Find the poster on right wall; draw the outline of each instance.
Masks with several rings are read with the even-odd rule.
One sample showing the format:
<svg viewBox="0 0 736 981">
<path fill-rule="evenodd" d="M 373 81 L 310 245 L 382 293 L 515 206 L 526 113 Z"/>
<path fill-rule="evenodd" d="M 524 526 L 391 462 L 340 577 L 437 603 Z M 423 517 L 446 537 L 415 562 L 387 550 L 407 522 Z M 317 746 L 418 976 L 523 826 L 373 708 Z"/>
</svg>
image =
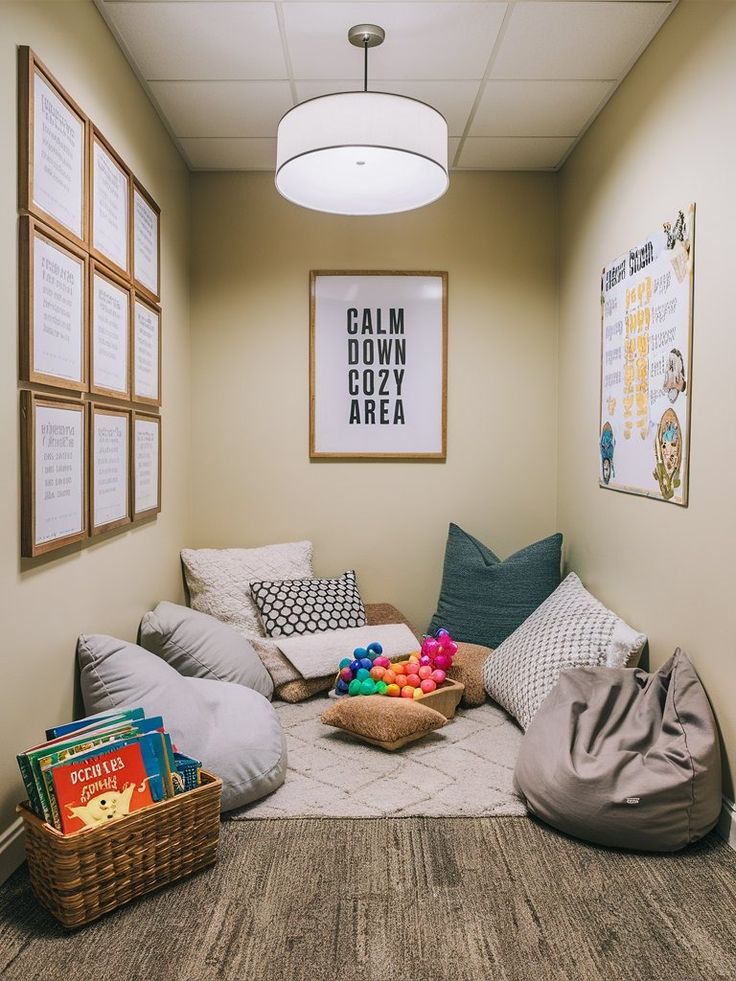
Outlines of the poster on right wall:
<svg viewBox="0 0 736 981">
<path fill-rule="evenodd" d="M 598 453 L 600 486 L 687 506 L 691 380 L 692 319 L 695 204 L 674 213 L 657 232 L 602 269 L 601 304 L 602 343 L 600 417 Z"/>
</svg>

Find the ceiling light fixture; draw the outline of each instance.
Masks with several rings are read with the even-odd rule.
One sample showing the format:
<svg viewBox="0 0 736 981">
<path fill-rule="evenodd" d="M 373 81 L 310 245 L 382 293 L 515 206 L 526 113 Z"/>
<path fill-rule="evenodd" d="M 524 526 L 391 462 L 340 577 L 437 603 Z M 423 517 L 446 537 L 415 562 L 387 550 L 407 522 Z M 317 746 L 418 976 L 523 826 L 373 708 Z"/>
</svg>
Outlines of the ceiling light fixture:
<svg viewBox="0 0 736 981">
<path fill-rule="evenodd" d="M 380 45 L 386 33 L 377 25 L 359 24 L 348 31 L 349 42 L 364 49 L 364 91 L 336 93 L 315 98 L 296 105 L 280 119 L 277 137 L 277 161 L 275 181 L 278 192 L 291 202 L 310 209 L 342 215 L 375 215 L 395 213 L 422 207 L 440 198 L 449 186 L 448 161 L 448 133 L 446 120 L 436 109 L 418 100 L 394 94 L 368 91 L 368 49 Z"/>
</svg>

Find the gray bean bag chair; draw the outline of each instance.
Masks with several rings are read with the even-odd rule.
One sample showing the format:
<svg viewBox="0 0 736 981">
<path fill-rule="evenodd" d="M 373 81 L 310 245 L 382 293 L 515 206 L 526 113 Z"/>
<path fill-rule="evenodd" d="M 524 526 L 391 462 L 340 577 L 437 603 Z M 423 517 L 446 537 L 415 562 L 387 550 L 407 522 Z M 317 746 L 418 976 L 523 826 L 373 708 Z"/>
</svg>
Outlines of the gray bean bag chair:
<svg viewBox="0 0 736 981">
<path fill-rule="evenodd" d="M 711 708 L 701 684 L 687 656 L 680 649 L 653 675 L 638 669 L 579 668 L 565 671 L 539 710 L 524 736 L 515 772 L 515 785 L 533 814 L 564 833 L 602 845 L 650 851 L 676 851 L 704 836 L 716 824 L 721 806 L 721 772 L 719 742 Z"/>
<path fill-rule="evenodd" d="M 77 647 L 81 688 L 86 711 L 90 716 L 118 708 L 144 707 L 147 715 L 161 715 L 174 743 L 180 751 L 201 761 L 206 769 L 223 780 L 221 811 L 228 811 L 252 802 L 275 790 L 284 782 L 287 763 L 285 738 L 277 714 L 265 696 L 239 684 L 205 678 L 184 677 L 158 656 L 136 645 L 104 635 L 81 635 Z"/>
</svg>

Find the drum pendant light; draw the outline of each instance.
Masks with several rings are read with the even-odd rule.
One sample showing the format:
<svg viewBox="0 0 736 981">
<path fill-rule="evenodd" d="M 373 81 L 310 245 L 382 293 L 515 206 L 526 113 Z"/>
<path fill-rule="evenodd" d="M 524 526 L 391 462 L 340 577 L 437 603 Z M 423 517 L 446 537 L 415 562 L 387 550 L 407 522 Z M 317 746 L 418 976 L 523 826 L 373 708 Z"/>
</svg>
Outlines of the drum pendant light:
<svg viewBox="0 0 736 981">
<path fill-rule="evenodd" d="M 349 42 L 364 49 L 364 91 L 336 93 L 308 100 L 289 110 L 280 120 L 277 137 L 277 163 L 275 181 L 278 192 L 293 203 L 310 209 L 342 215 L 382 215 L 419 208 L 440 198 L 449 187 L 447 122 L 441 113 L 423 102 L 400 95 L 368 91 L 368 49 L 381 44 L 385 36 L 383 29 L 375 25 L 362 24 L 349 29 Z"/>
</svg>

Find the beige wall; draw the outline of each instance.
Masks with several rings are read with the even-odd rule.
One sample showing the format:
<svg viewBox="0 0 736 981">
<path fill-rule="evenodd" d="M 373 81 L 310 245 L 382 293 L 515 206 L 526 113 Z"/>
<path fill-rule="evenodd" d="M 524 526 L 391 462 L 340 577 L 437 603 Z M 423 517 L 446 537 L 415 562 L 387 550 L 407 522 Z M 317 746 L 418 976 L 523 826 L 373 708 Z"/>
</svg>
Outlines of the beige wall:
<svg viewBox="0 0 736 981">
<path fill-rule="evenodd" d="M 650 636 L 653 666 L 661 664 L 679 644 L 689 653 L 709 693 L 720 722 L 731 776 L 736 762 L 736 648 L 731 617 L 734 606 L 734 549 L 736 542 L 734 435 L 728 407 L 736 361 L 736 322 L 732 295 L 736 266 L 734 223 L 736 206 L 736 5 L 685 1 L 677 9 L 564 167 L 560 181 L 560 281 L 559 524 L 567 539 L 567 560 L 595 593 Z M 600 344 L 599 272 L 602 266 L 651 232 L 676 207 L 696 201 L 694 337 L 692 391 L 690 506 L 684 509 L 598 489 L 598 368 Z M 732 776 L 727 777 L 726 792 L 733 798 Z"/>
<path fill-rule="evenodd" d="M 556 402 L 555 179 L 551 174 L 455 174 L 447 197 L 429 208 L 396 216 L 355 220 L 296 209 L 277 195 L 269 174 L 193 174 L 192 279 L 194 505 L 193 546 L 243 546 L 303 538 L 314 540 L 317 573 L 331 575 L 355 567 L 365 599 L 393 601 L 424 629 L 436 603 L 448 522 L 456 521 L 504 555 L 555 530 Z M 308 456 L 308 272 L 317 269 L 447 270 L 449 274 L 449 361 L 448 458 L 446 463 L 310 462 Z"/>
<path fill-rule="evenodd" d="M 91 1 L 28 3 L 0 3 L 0 231 L 0 330 L 3 339 L 0 372 L 0 599 L 2 610 L 2 665 L 0 695 L 0 847 L 8 841 L 1 834 L 10 824 L 22 789 L 13 754 L 42 739 L 44 726 L 72 717 L 75 642 L 79 631 L 107 632 L 133 639 L 142 613 L 161 598 L 177 599 L 181 591 L 178 555 L 189 519 L 189 303 L 188 296 L 189 176 L 144 93 Z M 21 563 L 19 556 L 19 515 L 17 351 L 16 48 L 20 44 L 30 45 L 103 131 L 162 206 L 163 394 L 163 510 L 158 521 L 58 559 Z M 14 849 L 5 853 L 5 865 L 15 855 Z"/>
</svg>

